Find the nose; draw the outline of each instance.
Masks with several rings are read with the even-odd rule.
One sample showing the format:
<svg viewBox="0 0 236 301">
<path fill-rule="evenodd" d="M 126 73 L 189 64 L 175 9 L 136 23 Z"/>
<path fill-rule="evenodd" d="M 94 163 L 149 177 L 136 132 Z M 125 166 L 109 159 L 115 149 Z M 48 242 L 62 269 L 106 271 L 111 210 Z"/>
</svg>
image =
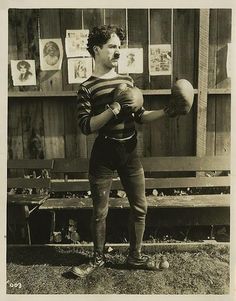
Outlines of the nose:
<svg viewBox="0 0 236 301">
<path fill-rule="evenodd" d="M 117 50 L 114 54 L 114 58 L 117 59 L 120 57 L 120 54 Z"/>
</svg>

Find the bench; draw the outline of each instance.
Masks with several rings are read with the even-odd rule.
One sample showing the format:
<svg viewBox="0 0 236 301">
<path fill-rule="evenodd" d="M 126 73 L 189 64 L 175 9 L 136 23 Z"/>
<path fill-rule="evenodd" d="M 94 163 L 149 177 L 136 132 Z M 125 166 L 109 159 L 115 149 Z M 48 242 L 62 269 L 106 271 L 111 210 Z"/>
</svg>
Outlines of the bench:
<svg viewBox="0 0 236 301">
<path fill-rule="evenodd" d="M 153 157 L 141 158 L 144 167 L 148 206 L 149 210 L 147 222 L 156 226 L 162 225 L 167 226 L 172 225 L 229 225 L 230 207 L 230 158 L 223 156 L 206 157 Z M 52 217 L 51 233 L 50 242 L 61 242 L 61 232 L 57 225 L 56 215 L 66 211 L 69 212 L 84 209 L 92 211 L 92 200 L 89 194 L 90 187 L 87 179 L 88 165 L 88 159 L 54 159 L 53 171 L 51 181 L 50 196 L 38 209 L 51 211 Z M 129 205 L 121 184 L 115 174 L 112 185 L 112 191 L 109 205 L 111 209 L 127 209 Z M 76 232 L 76 222 L 72 215 L 68 226 L 74 234 L 74 241 L 79 238 Z M 157 212 L 159 212 L 159 217 L 157 218 Z M 89 224 L 87 220 L 87 229 Z"/>
<path fill-rule="evenodd" d="M 30 245 L 31 243 L 31 233 L 29 223 L 30 215 L 42 205 L 49 197 L 50 183 L 50 171 L 53 167 L 53 160 L 25 159 L 23 160 L 8 160 L 7 165 L 8 172 L 7 187 L 7 220 L 8 238 L 15 242 L 19 241 L 20 243 L 21 238 Z"/>
</svg>

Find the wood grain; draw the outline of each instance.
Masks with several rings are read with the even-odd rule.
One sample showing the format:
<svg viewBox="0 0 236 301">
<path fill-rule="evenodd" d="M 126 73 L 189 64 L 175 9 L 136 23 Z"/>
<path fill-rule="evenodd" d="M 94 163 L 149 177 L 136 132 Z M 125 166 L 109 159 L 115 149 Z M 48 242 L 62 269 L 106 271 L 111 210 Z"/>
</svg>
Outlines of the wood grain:
<svg viewBox="0 0 236 301">
<path fill-rule="evenodd" d="M 147 24 L 148 16 L 148 10 L 146 9 L 128 9 L 128 38 L 129 36 L 128 47 L 131 48 L 143 48 L 143 73 L 141 74 L 130 74 L 134 80 L 137 87 L 142 88 L 140 89 L 145 89 L 149 87 L 148 64 L 148 28 Z"/>
<path fill-rule="evenodd" d="M 151 9 L 150 12 L 150 44 L 171 44 L 171 21 L 172 23 L 171 16 L 171 10 L 169 9 Z M 171 75 L 161 75 L 157 76 L 151 76 L 150 86 L 153 90 L 153 88 L 158 89 L 163 89 L 170 88 L 171 86 Z"/>
<path fill-rule="evenodd" d="M 65 44 L 66 30 L 73 29 L 73 30 L 77 30 L 82 29 L 83 24 L 82 23 L 82 10 L 80 9 L 60 9 L 59 14 L 60 12 L 60 29 L 63 46 L 65 50 Z M 69 84 L 68 81 L 68 58 L 65 51 L 65 54 L 63 58 L 62 67 L 62 73 L 63 91 L 74 90 L 72 91 L 78 90 L 79 84 Z"/>
</svg>

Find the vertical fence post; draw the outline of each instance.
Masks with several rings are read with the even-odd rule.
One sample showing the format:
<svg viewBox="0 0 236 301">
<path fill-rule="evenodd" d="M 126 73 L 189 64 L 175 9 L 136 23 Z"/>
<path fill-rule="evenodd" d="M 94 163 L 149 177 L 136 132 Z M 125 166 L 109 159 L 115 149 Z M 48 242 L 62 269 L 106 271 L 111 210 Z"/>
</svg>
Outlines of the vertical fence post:
<svg viewBox="0 0 236 301">
<path fill-rule="evenodd" d="M 200 9 L 199 34 L 199 48 L 198 79 L 198 86 L 197 109 L 197 115 L 196 138 L 196 155 L 201 157 L 206 154 L 206 136 L 207 114 L 207 106 L 208 74 L 208 60 L 209 38 L 209 9 Z"/>
</svg>

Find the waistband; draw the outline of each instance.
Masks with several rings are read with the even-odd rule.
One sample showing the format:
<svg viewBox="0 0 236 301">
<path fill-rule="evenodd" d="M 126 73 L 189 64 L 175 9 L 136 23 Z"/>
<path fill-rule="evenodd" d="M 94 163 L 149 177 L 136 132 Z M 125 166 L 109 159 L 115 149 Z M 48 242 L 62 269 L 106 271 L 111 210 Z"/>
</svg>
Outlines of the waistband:
<svg viewBox="0 0 236 301">
<path fill-rule="evenodd" d="M 99 134 L 99 137 L 101 137 L 105 139 L 107 139 L 121 143 L 125 143 L 129 141 L 133 138 L 137 136 L 137 132 L 135 131 L 131 136 L 124 138 L 116 138 L 108 136 L 104 134 Z"/>
</svg>

